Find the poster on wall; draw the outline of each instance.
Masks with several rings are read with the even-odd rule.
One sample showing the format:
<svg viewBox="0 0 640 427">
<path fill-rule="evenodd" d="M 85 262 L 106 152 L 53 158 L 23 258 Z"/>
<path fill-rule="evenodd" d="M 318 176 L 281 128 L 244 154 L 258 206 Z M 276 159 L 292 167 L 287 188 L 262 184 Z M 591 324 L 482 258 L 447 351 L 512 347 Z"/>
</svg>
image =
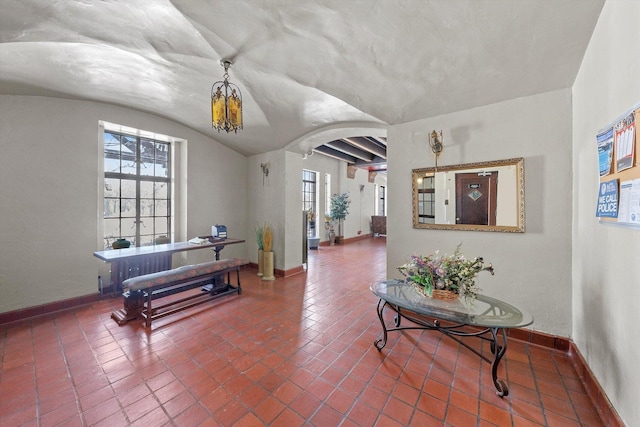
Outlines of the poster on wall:
<svg viewBox="0 0 640 427">
<path fill-rule="evenodd" d="M 634 163 L 635 145 L 635 115 L 633 111 L 614 125 L 615 133 L 616 172 L 618 172 L 632 167 Z"/>
<path fill-rule="evenodd" d="M 599 173 L 600 177 L 608 175 L 612 172 L 614 139 L 613 138 L 613 127 L 609 127 L 609 128 L 601 131 L 596 137 L 597 141 L 599 168 Z"/>
<path fill-rule="evenodd" d="M 637 179 L 629 181 L 623 181 L 620 186 L 620 198 L 618 222 L 637 225 L 640 225 L 640 179 Z"/>
<path fill-rule="evenodd" d="M 614 179 L 609 181 L 600 183 L 600 187 L 596 211 L 596 217 L 617 218 L 618 216 L 618 179 Z"/>
<path fill-rule="evenodd" d="M 640 103 L 638 103 L 620 115 L 598 131 L 596 138 L 598 153 L 599 183 L 596 210 L 596 216 L 601 224 L 613 224 L 640 229 L 640 167 L 637 156 L 640 151 L 640 138 L 636 129 L 636 124 L 640 119 Z"/>
</svg>

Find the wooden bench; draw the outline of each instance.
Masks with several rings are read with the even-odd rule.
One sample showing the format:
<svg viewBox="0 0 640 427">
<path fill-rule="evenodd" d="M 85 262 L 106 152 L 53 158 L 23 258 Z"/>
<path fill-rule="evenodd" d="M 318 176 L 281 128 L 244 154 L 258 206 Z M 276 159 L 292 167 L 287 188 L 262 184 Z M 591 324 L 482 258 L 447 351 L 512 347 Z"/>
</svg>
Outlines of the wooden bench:
<svg viewBox="0 0 640 427">
<path fill-rule="evenodd" d="M 124 308 L 115 312 L 111 316 L 118 324 L 122 325 L 133 319 L 144 318 L 146 327 L 150 329 L 152 320 L 166 316 L 226 295 L 236 293 L 241 295 L 240 274 L 240 268 L 249 264 L 249 261 L 238 258 L 231 258 L 217 261 L 179 267 L 175 269 L 157 272 L 127 279 L 123 283 Z M 166 302 L 155 307 L 151 304 L 153 300 L 193 289 L 202 287 L 202 292 Z M 231 285 L 231 275 L 234 271 L 236 275 L 236 285 Z"/>
</svg>

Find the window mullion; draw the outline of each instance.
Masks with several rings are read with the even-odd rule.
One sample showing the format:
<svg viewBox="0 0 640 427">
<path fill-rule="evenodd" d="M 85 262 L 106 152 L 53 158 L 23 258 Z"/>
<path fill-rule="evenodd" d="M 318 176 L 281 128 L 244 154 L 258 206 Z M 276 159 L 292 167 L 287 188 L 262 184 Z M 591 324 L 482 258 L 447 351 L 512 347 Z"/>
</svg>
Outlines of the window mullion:
<svg viewBox="0 0 640 427">
<path fill-rule="evenodd" d="M 136 137 L 136 142 L 137 147 L 136 154 L 136 175 L 135 179 L 136 185 L 136 218 L 135 222 L 136 228 L 136 246 L 141 246 L 141 182 L 141 152 L 142 150 L 140 137 Z"/>
</svg>

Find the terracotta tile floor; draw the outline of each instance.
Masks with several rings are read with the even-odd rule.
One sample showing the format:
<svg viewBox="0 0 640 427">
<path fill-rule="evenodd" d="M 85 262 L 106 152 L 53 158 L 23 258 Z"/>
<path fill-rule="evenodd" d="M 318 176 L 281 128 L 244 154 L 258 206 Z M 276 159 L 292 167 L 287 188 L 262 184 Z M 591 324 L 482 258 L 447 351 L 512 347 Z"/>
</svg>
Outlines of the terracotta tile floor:
<svg viewBox="0 0 640 427">
<path fill-rule="evenodd" d="M 109 315 L 121 306 L 121 298 L 106 299 L 92 305 L 16 323 L 0 326 L 0 426 L 73 426 L 200 426 L 413 426 L 597 426 L 602 424 L 566 354 L 511 339 L 498 375 L 509 383 L 510 394 L 499 399 L 490 380 L 490 366 L 452 340 L 430 331 L 391 332 L 387 346 L 379 353 L 372 344 L 382 330 L 375 311 L 377 300 L 368 289 L 370 283 L 385 278 L 385 239 L 377 237 L 342 246 L 326 247 L 310 252 L 309 273 L 262 283 L 251 269 L 243 272 L 243 295 L 228 297 L 155 322 L 149 334 L 138 321 L 119 328 Z"/>
</svg>

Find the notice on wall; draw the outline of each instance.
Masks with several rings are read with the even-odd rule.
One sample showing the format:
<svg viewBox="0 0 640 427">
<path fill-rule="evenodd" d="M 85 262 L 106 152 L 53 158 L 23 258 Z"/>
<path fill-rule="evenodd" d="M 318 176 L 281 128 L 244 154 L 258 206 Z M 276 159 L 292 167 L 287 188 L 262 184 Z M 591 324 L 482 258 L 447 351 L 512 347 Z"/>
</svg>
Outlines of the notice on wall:
<svg viewBox="0 0 640 427">
<path fill-rule="evenodd" d="M 613 127 L 610 127 L 602 131 L 596 137 L 597 141 L 599 168 L 599 173 L 600 177 L 608 175 L 612 172 L 614 139 Z"/>
<path fill-rule="evenodd" d="M 596 217 L 618 218 L 618 180 L 616 179 L 610 181 L 600 183 L 600 187 L 596 211 Z"/>
<path fill-rule="evenodd" d="M 621 182 L 620 189 L 620 197 L 618 222 L 637 225 L 640 225 L 640 179 L 636 179 L 634 180 Z"/>
<path fill-rule="evenodd" d="M 640 150 L 640 137 L 635 125 L 640 121 L 640 102 L 630 109 L 621 114 L 599 130 L 596 136 L 598 155 L 599 180 L 596 216 L 602 224 L 616 224 L 629 227 L 640 228 L 640 167 L 638 163 Z"/>
<path fill-rule="evenodd" d="M 614 125 L 615 133 L 616 172 L 618 172 L 630 168 L 634 165 L 635 145 L 635 115 L 633 111 Z"/>
</svg>

